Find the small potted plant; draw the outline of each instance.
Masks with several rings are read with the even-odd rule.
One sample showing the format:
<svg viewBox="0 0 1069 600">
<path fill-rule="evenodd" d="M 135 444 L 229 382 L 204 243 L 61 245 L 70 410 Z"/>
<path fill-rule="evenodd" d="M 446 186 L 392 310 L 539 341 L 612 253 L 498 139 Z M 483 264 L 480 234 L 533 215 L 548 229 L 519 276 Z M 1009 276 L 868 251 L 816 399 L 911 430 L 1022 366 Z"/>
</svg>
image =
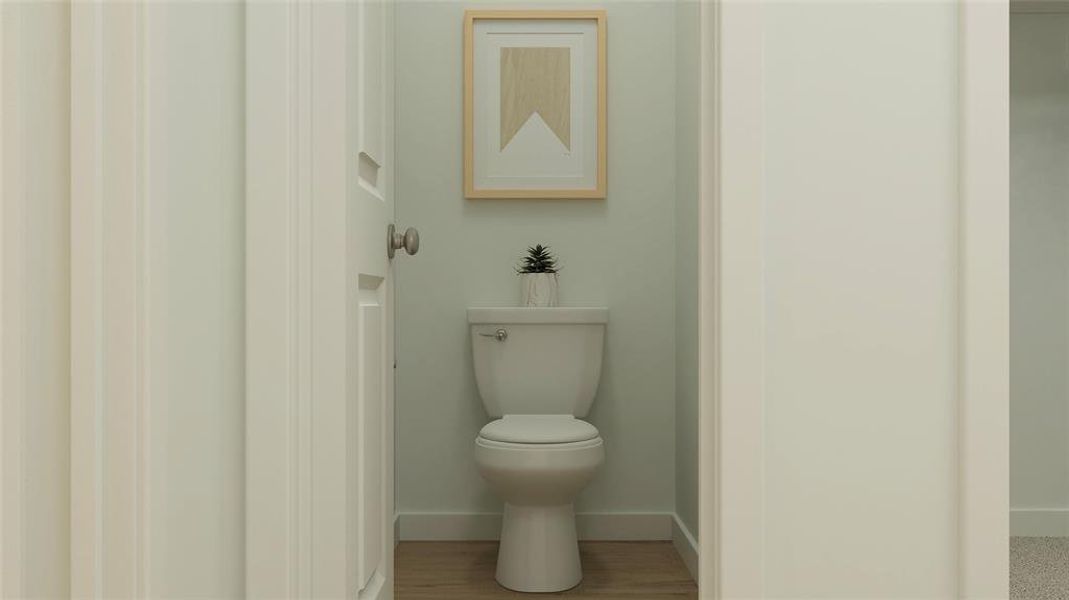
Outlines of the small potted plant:
<svg viewBox="0 0 1069 600">
<path fill-rule="evenodd" d="M 521 278 L 521 305 L 528 307 L 547 307 L 558 306 L 558 288 L 559 284 L 557 259 L 550 251 L 549 247 L 539 244 L 529 248 L 516 270 Z"/>
</svg>

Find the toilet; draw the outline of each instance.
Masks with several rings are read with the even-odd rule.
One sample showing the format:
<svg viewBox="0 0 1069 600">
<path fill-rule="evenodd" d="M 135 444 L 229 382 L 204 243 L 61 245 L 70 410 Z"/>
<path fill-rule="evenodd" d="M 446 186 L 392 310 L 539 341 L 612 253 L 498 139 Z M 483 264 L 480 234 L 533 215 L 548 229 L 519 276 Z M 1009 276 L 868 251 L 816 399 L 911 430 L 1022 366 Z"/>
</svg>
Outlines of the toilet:
<svg viewBox="0 0 1069 600">
<path fill-rule="evenodd" d="M 475 442 L 475 461 L 479 472 L 505 504 L 495 579 L 505 587 L 520 592 L 555 592 L 575 587 L 582 579 L 573 503 L 605 459 L 604 444 L 596 427 L 581 419 L 588 414 L 599 386 L 608 308 L 555 307 L 551 308 L 468 308 L 476 384 L 489 417 L 494 419 L 481 430 Z"/>
</svg>

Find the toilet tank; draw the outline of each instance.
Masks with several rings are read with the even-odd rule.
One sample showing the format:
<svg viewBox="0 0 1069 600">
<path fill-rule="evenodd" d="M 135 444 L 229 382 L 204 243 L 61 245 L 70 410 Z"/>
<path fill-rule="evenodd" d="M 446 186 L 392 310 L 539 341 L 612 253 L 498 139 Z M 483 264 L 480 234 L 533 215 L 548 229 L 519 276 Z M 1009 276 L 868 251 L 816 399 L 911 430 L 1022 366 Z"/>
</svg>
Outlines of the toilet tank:
<svg viewBox="0 0 1069 600">
<path fill-rule="evenodd" d="M 475 376 L 480 395 L 489 416 L 496 418 L 508 414 L 570 414 L 580 418 L 586 416 L 594 400 L 600 377 L 603 355 L 605 329 L 608 321 L 608 309 L 601 307 L 570 307 L 532 308 L 510 307 L 506 308 L 468 308 L 468 319 L 470 326 Z"/>
</svg>

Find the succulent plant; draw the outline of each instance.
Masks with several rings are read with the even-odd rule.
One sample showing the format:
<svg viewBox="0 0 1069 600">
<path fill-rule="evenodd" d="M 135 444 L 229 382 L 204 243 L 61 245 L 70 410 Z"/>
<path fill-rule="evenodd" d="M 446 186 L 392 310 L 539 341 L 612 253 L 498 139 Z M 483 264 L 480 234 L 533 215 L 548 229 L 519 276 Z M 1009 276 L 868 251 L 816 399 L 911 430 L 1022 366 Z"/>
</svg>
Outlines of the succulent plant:
<svg viewBox="0 0 1069 600">
<path fill-rule="evenodd" d="M 517 273 L 521 274 L 542 273 L 556 273 L 560 270 L 557 264 L 557 259 L 550 251 L 549 247 L 539 244 L 533 247 L 529 247 L 526 255 L 522 257 L 519 265 L 516 269 Z"/>
</svg>

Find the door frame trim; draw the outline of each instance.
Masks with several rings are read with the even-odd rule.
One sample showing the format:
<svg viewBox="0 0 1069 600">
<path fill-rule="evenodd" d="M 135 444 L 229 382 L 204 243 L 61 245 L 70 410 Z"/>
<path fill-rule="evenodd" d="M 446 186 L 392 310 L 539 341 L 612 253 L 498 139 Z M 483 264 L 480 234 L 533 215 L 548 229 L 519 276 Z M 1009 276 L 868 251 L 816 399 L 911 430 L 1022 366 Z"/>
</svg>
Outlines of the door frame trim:
<svg viewBox="0 0 1069 600">
<path fill-rule="evenodd" d="M 155 11 L 140 4 L 114 5 L 95 1 L 71 5 L 70 254 L 70 585 L 73 598 L 152 597 L 152 549 L 149 540 L 152 507 L 166 498 L 166 483 L 155 477 L 151 465 L 166 449 L 153 435 L 153 406 L 162 404 L 167 371 L 152 349 L 166 346 L 166 329 L 154 325 L 156 315 L 167 313 L 167 295 L 152 292 L 152 266 L 166 262 L 167 245 L 159 211 L 153 209 L 150 190 L 156 182 L 150 167 L 156 140 L 167 140 L 166 123 L 149 120 L 149 63 L 166 60 L 166 45 L 153 43 Z"/>
<path fill-rule="evenodd" d="M 763 3 L 705 0 L 701 1 L 702 109 L 700 248 L 700 586 L 703 598 L 764 598 L 764 416 L 763 217 L 761 208 L 763 192 Z M 959 361 L 958 587 L 961 598 L 1004 598 L 1008 596 L 1008 285 L 1008 0 L 959 0 L 959 136 Z"/>
<path fill-rule="evenodd" d="M 702 598 L 763 598 L 764 530 L 764 447 L 763 264 L 763 212 L 760 199 L 763 195 L 763 9 L 760 2 L 736 2 L 729 0 L 706 0 L 700 3 L 701 120 L 699 235 L 699 589 Z"/>
<path fill-rule="evenodd" d="M 246 394 L 246 498 L 260 500 L 246 503 L 246 593 L 248 598 L 312 598 L 311 559 L 311 397 L 311 218 L 311 64 L 312 60 L 311 3 L 266 4 L 252 3 L 246 7 Z"/>
<path fill-rule="evenodd" d="M 960 4 L 959 69 L 960 134 L 959 321 L 959 598 L 1006 598 L 1009 592 L 1009 140 L 1009 8 L 1007 0 L 962 0 Z"/>
<path fill-rule="evenodd" d="M 353 111 L 354 44 L 358 39 L 359 16 L 348 3 L 249 3 L 246 7 L 246 444 L 246 594 L 247 598 L 392 597 L 392 577 L 375 578 L 363 591 L 355 558 L 359 549 L 353 504 L 355 439 L 351 428 L 353 408 L 348 405 L 358 381 L 351 376 L 350 324 L 355 315 L 350 288 L 353 283 L 350 230 L 349 176 Z M 383 528 L 384 545 L 393 549 L 392 487 L 382 490 L 390 518 Z M 392 553 L 386 554 L 384 570 L 392 572 Z M 385 230 L 379 247 L 385 253 Z M 389 432 L 385 443 L 392 448 Z"/>
<path fill-rule="evenodd" d="M 24 486 L 23 481 L 25 446 L 23 421 L 26 371 L 22 338 L 23 331 L 26 279 L 23 266 L 25 255 L 22 227 L 27 199 L 23 179 L 25 142 L 19 117 L 22 109 L 21 96 L 3 83 L 8 79 L 21 80 L 21 15 L 6 7 L 0 7 L 0 102 L 4 103 L 0 109 L 0 479 L 3 483 L 0 492 L 0 596 L 20 596 L 25 594 L 24 519 Z"/>
</svg>

